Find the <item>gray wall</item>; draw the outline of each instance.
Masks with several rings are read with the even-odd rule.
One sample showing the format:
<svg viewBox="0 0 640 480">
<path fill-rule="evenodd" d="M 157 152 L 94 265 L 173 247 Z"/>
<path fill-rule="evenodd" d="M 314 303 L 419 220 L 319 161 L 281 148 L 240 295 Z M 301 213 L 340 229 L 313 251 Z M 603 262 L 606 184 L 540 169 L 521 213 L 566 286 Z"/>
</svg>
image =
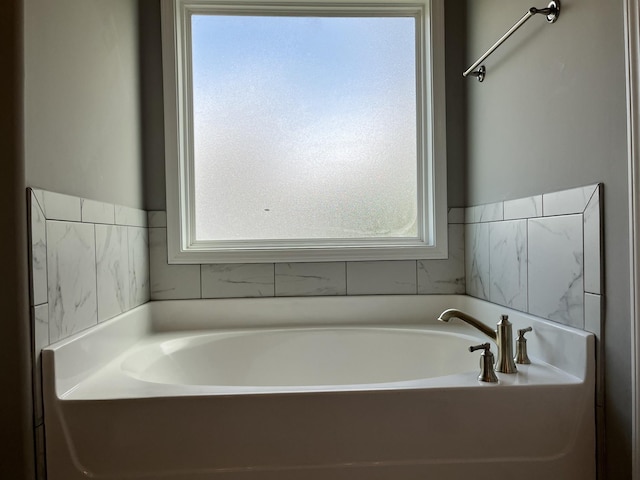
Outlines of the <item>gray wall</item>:
<svg viewBox="0 0 640 480">
<path fill-rule="evenodd" d="M 460 73 L 465 67 L 467 54 L 466 45 L 466 38 L 467 20 L 465 0 L 446 0 L 445 5 L 445 41 L 446 109 L 447 149 L 447 189 L 449 207 L 457 207 L 466 206 L 466 193 L 467 127 L 467 82 Z"/>
<path fill-rule="evenodd" d="M 0 478 L 23 480 L 34 478 L 31 389 L 28 307 L 27 295 L 26 204 L 22 127 L 23 104 L 22 61 L 22 0 L 10 0 L 3 3 L 0 12 L 0 103 L 0 157 L 2 161 L 2 173 L 0 177 L 0 216 L 3 222 L 0 238 L 0 261 L 3 271 L 0 281 L 0 302 L 3 306 L 0 321 L 3 343 L 0 349 L 0 383 L 2 390 L 0 397 L 0 440 L 3 450 L 0 462 Z"/>
<path fill-rule="evenodd" d="M 28 186 L 134 207 L 144 207 L 141 150 L 137 2 L 130 0 L 25 0 L 25 152 Z"/>
<path fill-rule="evenodd" d="M 164 139 L 163 85 L 160 4 L 159 0 L 138 0 L 139 10 L 139 29 L 141 98 L 142 116 L 142 150 L 144 166 L 145 194 L 145 205 L 148 210 L 166 210 L 165 192 Z"/>
<path fill-rule="evenodd" d="M 467 205 L 476 205 L 600 182 L 604 183 L 605 214 L 606 310 L 605 344 L 606 380 L 606 468 L 610 479 L 631 478 L 631 390 L 628 232 L 625 73 L 622 1 L 607 2 L 606 6 L 595 0 L 564 0 L 558 23 L 549 26 L 541 15 L 533 18 L 486 61 L 487 76 L 483 84 L 468 78 L 468 122 Z M 532 6 L 530 0 L 468 0 L 468 64 L 478 57 Z"/>
</svg>

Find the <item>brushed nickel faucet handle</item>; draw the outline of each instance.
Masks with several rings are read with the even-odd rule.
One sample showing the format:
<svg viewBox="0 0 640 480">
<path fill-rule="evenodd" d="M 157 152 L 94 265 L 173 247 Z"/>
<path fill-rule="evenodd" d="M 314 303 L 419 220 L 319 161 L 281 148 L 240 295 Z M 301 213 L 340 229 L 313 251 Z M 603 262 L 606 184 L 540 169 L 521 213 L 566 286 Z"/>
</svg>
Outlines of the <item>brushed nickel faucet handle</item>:
<svg viewBox="0 0 640 480">
<path fill-rule="evenodd" d="M 480 359 L 480 367 L 481 371 L 478 380 L 484 382 L 497 383 L 498 379 L 494 371 L 494 356 L 490 349 L 490 343 L 486 343 L 469 347 L 469 351 L 472 352 L 483 349 Z"/>
<path fill-rule="evenodd" d="M 469 351 L 472 352 L 482 349 L 490 352 L 490 343 L 486 342 L 488 343 L 485 343 L 469 347 Z"/>
<path fill-rule="evenodd" d="M 527 346 L 526 344 L 527 340 L 524 335 L 528 332 L 532 332 L 532 327 L 528 327 L 526 328 L 518 330 L 518 337 L 516 341 L 516 354 L 514 358 L 515 363 L 520 364 L 529 364 L 531 363 L 527 353 Z"/>
</svg>

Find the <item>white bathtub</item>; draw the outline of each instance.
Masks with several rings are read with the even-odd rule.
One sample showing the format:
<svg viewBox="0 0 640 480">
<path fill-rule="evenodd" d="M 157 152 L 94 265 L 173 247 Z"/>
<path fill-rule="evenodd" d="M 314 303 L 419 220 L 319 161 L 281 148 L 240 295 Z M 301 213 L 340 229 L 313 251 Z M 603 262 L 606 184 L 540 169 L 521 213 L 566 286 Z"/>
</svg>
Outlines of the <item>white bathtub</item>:
<svg viewBox="0 0 640 480">
<path fill-rule="evenodd" d="M 46 349 L 43 355 L 48 478 L 52 480 L 98 479 L 237 480 L 341 479 L 358 480 L 543 478 L 591 480 L 595 478 L 593 336 L 463 296 L 370 297 L 152 302 L 111 321 Z M 502 313 L 509 313 L 516 329 L 533 324 L 528 347 L 534 363 L 520 367 L 517 375 L 501 375 L 499 385 L 477 382 L 479 353 L 468 353 L 468 346 L 488 340 L 463 323 L 442 324 L 434 320 L 439 312 L 450 307 L 463 309 L 491 323 Z"/>
<path fill-rule="evenodd" d="M 373 386 L 391 388 L 409 382 L 450 375 L 475 369 L 478 363 L 476 356 L 465 355 L 466 347 L 477 342 L 474 337 L 446 332 L 413 328 L 331 327 L 317 328 L 264 329 L 256 331 L 166 335 L 152 338 L 135 347 L 120 364 L 122 371 L 135 379 L 162 384 L 214 386 L 227 387 L 226 391 L 233 392 L 239 389 L 263 392 L 285 389 L 325 391 L 369 388 Z"/>
</svg>

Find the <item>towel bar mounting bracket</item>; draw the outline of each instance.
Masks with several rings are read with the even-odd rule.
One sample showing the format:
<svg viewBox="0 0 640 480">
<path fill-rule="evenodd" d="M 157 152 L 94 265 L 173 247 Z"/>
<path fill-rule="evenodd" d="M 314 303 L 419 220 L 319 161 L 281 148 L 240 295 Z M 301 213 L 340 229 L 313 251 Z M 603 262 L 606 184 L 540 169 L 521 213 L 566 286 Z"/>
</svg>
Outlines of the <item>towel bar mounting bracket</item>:
<svg viewBox="0 0 640 480">
<path fill-rule="evenodd" d="M 537 13 L 546 15 L 547 23 L 555 23 L 560 15 L 560 1 L 551 0 L 546 9 L 538 9 L 534 7 L 530 9 L 532 15 Z"/>
<path fill-rule="evenodd" d="M 558 20 L 560 13 L 560 0 L 551 0 L 546 8 L 539 9 L 535 7 L 531 7 L 519 21 L 515 24 L 491 47 L 472 65 L 463 73 L 463 77 L 471 76 L 476 77 L 481 83 L 486 75 L 486 69 L 482 64 L 486 58 L 490 56 L 497 48 L 517 30 L 532 17 L 537 14 L 544 14 L 548 23 L 554 23 Z"/>
<path fill-rule="evenodd" d="M 482 65 L 476 70 L 469 73 L 470 76 L 476 77 L 479 82 L 483 82 L 484 79 L 486 74 L 486 69 L 484 65 Z"/>
</svg>

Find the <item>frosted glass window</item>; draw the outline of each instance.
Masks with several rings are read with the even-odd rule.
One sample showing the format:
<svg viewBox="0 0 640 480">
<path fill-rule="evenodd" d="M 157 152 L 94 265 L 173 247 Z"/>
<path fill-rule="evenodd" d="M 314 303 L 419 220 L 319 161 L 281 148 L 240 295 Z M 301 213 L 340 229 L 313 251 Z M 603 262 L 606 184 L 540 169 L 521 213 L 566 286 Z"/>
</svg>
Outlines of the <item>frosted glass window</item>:
<svg viewBox="0 0 640 480">
<path fill-rule="evenodd" d="M 196 241 L 294 239 L 417 238 L 420 227 L 416 79 L 416 19 L 412 17 L 317 17 L 257 15 L 191 14 L 191 23 L 194 214 Z"/>
</svg>

